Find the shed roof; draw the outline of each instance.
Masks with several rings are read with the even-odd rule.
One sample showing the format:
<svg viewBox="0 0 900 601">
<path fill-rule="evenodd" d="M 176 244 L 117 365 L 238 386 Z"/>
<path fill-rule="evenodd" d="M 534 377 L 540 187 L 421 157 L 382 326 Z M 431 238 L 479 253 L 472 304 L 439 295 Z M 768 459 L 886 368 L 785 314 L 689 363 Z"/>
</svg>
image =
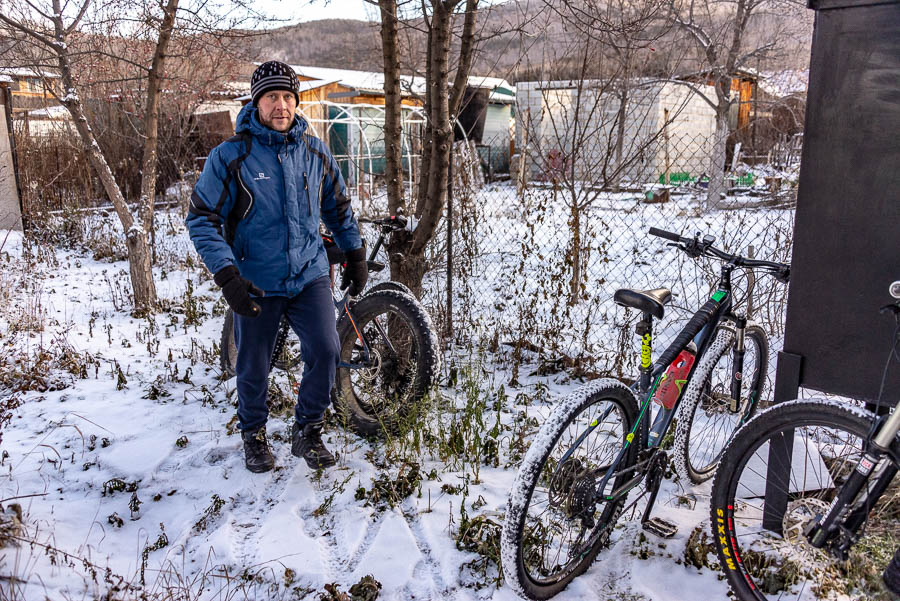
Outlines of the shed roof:
<svg viewBox="0 0 900 601">
<path fill-rule="evenodd" d="M 61 77 L 58 74 L 32 67 L 0 67 L 0 76 L 17 77 L 40 77 L 52 79 L 57 79 Z"/>
<path fill-rule="evenodd" d="M 298 75 L 332 83 L 337 82 L 360 92 L 380 95 L 384 93 L 384 74 L 379 72 L 337 69 L 299 65 L 291 65 Z M 489 99 L 492 102 L 506 103 L 515 101 L 515 87 L 504 79 L 479 76 L 469 76 L 467 84 L 471 87 L 491 89 Z M 425 78 L 411 75 L 401 75 L 401 95 L 424 95 L 426 88 Z"/>
<path fill-rule="evenodd" d="M 783 98 L 791 95 L 800 94 L 806 94 L 809 82 L 809 69 L 801 70 L 765 71 L 760 73 L 759 87 L 768 94 L 777 98 Z"/>
</svg>

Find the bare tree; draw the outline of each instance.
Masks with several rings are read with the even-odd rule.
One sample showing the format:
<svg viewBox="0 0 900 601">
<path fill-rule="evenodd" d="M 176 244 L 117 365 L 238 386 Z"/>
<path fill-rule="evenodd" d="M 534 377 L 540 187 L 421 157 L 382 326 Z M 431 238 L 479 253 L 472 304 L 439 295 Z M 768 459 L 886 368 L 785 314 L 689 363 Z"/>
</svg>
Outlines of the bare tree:
<svg viewBox="0 0 900 601">
<path fill-rule="evenodd" d="M 762 17 L 769 8 L 780 10 L 792 7 L 790 2 L 779 3 L 766 0 L 671 0 L 667 19 L 684 33 L 696 49 L 696 69 L 692 77 L 680 77 L 683 83 L 692 87 L 715 110 L 716 130 L 708 166 L 709 185 L 706 200 L 706 208 L 716 207 L 725 188 L 724 184 L 726 144 L 729 133 L 729 112 L 735 101 L 732 91 L 732 79 L 743 68 L 758 64 L 757 59 L 776 52 L 784 39 L 787 20 L 770 21 L 766 32 L 750 37 L 748 33 L 754 19 Z M 703 87 L 690 84 L 690 80 L 705 81 L 713 87 L 714 95 L 709 94 Z"/>
<path fill-rule="evenodd" d="M 51 0 L 40 3 L 30 0 L 12 0 L 0 18 L 0 24 L 11 37 L 28 41 L 36 51 L 38 64 L 55 66 L 63 82 L 60 101 L 71 114 L 85 153 L 114 208 L 125 232 L 136 314 L 152 312 L 158 303 L 152 272 L 151 238 L 157 177 L 160 101 L 165 83 L 172 83 L 166 71 L 176 30 L 182 27 L 186 32 L 185 39 L 215 45 L 212 23 L 221 24 L 221 15 L 190 8 L 180 11 L 179 0 L 168 0 L 141 5 L 113 0 L 82 0 L 78 2 Z M 142 161 L 140 194 L 135 211 L 128 206 L 121 182 L 117 180 L 98 139 L 82 96 L 82 90 L 99 84 L 112 85 L 116 97 L 131 95 L 139 88 L 143 102 L 140 123 L 135 126 L 136 134 L 142 138 Z M 108 103 L 111 95 L 107 93 L 101 100 Z M 198 57 L 195 51 L 190 59 L 196 61 Z"/>
<path fill-rule="evenodd" d="M 7 14 L 0 14 L 0 20 L 15 33 L 24 35 L 47 51 L 56 62 L 62 81 L 63 95 L 60 100 L 71 114 L 87 155 L 117 213 L 125 231 L 136 313 L 152 311 L 156 304 L 156 290 L 152 275 L 149 239 L 149 224 L 142 224 L 139 216 L 132 213 L 106 159 L 99 146 L 85 113 L 74 77 L 72 39 L 91 5 L 91 0 L 83 0 L 79 5 L 73 5 L 70 12 L 64 11 L 60 0 L 51 0 L 51 4 L 42 6 L 29 2 L 25 5 L 17 6 Z"/>
<path fill-rule="evenodd" d="M 421 31 L 426 39 L 424 110 L 426 121 L 421 142 L 422 156 L 412 213 L 418 223 L 413 231 L 393 235 L 389 248 L 392 278 L 405 283 L 417 294 L 421 292 L 425 268 L 425 250 L 437 231 L 446 203 L 454 125 L 465 91 L 476 45 L 476 22 L 479 0 L 430 0 L 419 5 L 412 2 L 399 3 L 395 0 L 378 0 L 382 23 L 381 27 L 386 99 L 386 178 L 388 182 L 389 211 L 393 214 L 407 205 L 402 195 L 402 163 L 400 159 L 400 95 L 399 72 L 402 59 L 399 37 L 401 27 Z M 455 71 L 451 81 L 452 58 L 456 59 Z M 458 44 L 454 44 L 454 35 L 458 36 Z M 402 13 L 408 18 L 403 20 L 399 18 Z M 455 22 L 461 16 L 461 26 Z"/>
<path fill-rule="evenodd" d="M 593 238 L 584 215 L 625 179 L 640 183 L 656 175 L 659 139 L 689 99 L 686 94 L 674 94 L 664 83 L 638 78 L 650 49 L 666 32 L 656 24 L 665 5 L 659 0 L 597 4 L 547 0 L 547 7 L 567 29 L 566 43 L 542 57 L 543 69 L 525 65 L 539 80 L 518 83 L 519 128 L 529 171 L 551 185 L 554 199 L 567 207 L 570 240 L 565 259 L 568 276 L 567 297 L 570 305 L 580 301 L 586 283 L 584 265 Z M 670 107 L 669 113 L 660 110 L 659 106 Z M 551 79 L 564 73 L 566 79 Z"/>
</svg>

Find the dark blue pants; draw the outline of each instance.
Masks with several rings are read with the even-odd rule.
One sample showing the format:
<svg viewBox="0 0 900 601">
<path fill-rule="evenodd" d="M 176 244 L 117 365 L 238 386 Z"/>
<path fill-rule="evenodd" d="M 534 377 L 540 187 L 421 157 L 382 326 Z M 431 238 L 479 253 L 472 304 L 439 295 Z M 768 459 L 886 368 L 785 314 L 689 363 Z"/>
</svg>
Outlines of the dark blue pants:
<svg viewBox="0 0 900 601">
<path fill-rule="evenodd" d="M 336 331 L 335 311 L 328 277 L 322 277 L 311 282 L 302 292 L 291 298 L 280 296 L 255 298 L 262 310 L 257 317 L 246 317 L 235 314 L 235 334 L 237 349 L 236 374 L 237 382 L 239 427 L 243 430 L 253 430 L 266 423 L 268 412 L 266 403 L 269 367 L 282 315 L 286 315 L 292 328 L 300 340 L 304 370 L 300 384 L 295 412 L 299 425 L 321 418 L 330 401 L 330 394 L 339 360 L 339 343 Z"/>
</svg>

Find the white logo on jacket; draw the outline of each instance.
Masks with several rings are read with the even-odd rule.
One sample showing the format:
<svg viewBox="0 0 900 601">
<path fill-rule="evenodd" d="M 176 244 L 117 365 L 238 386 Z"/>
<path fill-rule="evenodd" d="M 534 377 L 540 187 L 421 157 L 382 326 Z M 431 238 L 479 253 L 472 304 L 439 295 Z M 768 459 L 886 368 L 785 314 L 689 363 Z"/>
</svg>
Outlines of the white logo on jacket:
<svg viewBox="0 0 900 601">
<path fill-rule="evenodd" d="M 260 172 L 259 174 L 258 172 L 258 177 L 254 177 L 253 179 L 254 181 L 267 180 L 272 178 L 268 176 L 267 176 L 262 172 Z"/>
</svg>

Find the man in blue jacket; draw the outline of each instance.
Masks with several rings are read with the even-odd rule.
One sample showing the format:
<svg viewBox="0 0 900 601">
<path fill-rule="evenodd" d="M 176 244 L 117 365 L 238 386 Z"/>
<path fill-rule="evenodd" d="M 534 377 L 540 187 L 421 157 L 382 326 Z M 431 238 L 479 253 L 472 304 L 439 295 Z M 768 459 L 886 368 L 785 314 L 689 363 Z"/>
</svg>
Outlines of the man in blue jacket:
<svg viewBox="0 0 900 601">
<path fill-rule="evenodd" d="M 251 78 L 252 102 L 244 107 L 237 118 L 236 135 L 212 150 L 195 187 L 186 221 L 191 239 L 235 315 L 236 367 L 239 424 L 243 437 L 246 468 L 256 473 L 271 470 L 275 463 L 265 433 L 268 372 L 281 317 L 286 316 L 300 339 L 305 370 L 299 388 L 292 434 L 291 454 L 304 458 L 312 469 L 332 466 L 337 459 L 322 443 L 323 412 L 327 408 L 339 358 L 339 348 L 326 254 L 319 232 L 319 222 L 324 222 L 347 257 L 342 287 L 349 285 L 349 295 L 360 294 L 369 276 L 358 227 L 338 164 L 322 142 L 308 133 L 308 123 L 294 113 L 299 103 L 297 74 L 287 65 L 273 60 L 257 67 Z"/>
</svg>

